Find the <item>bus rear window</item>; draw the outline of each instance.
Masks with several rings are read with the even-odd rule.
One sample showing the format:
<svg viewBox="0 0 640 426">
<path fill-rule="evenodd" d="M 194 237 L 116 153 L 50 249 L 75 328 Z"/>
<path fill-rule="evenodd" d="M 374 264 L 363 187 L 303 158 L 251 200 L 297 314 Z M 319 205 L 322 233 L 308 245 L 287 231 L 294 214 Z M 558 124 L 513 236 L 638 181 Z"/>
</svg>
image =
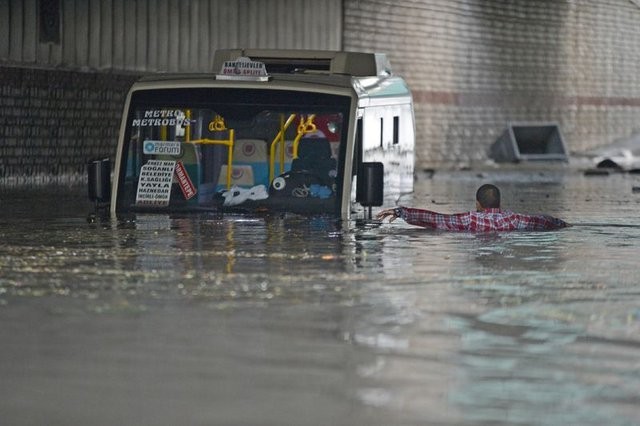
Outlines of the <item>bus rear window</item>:
<svg viewBox="0 0 640 426">
<path fill-rule="evenodd" d="M 199 88 L 134 91 L 128 114 L 118 192 L 118 211 L 149 211 L 217 210 L 254 212 L 286 211 L 315 214 L 335 214 L 339 212 L 343 147 L 345 141 L 350 97 L 291 91 Z"/>
</svg>

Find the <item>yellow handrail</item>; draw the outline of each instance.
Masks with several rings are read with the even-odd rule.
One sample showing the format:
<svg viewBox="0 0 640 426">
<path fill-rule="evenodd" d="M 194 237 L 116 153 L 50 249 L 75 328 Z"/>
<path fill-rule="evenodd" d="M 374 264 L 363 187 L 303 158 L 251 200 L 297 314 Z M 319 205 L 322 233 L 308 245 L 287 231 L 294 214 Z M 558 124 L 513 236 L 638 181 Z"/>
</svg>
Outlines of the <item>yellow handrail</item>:
<svg viewBox="0 0 640 426">
<path fill-rule="evenodd" d="M 280 141 L 280 173 L 284 172 L 285 148 L 285 133 L 288 128 L 295 118 L 297 114 L 291 114 L 284 123 L 284 116 L 281 115 L 280 130 L 273 140 L 270 145 L 269 166 L 269 179 L 270 183 L 274 178 L 275 172 L 275 154 L 276 144 Z"/>
<path fill-rule="evenodd" d="M 222 118 L 220 116 L 216 116 L 209 124 L 209 130 L 213 132 L 216 131 L 228 131 L 229 139 L 212 139 L 204 138 L 190 141 L 190 143 L 197 144 L 202 144 L 206 145 L 211 144 L 227 145 L 228 150 L 227 173 L 226 177 L 227 189 L 230 189 L 231 185 L 231 178 L 233 162 L 233 151 L 235 138 L 234 129 L 227 129 Z"/>
<path fill-rule="evenodd" d="M 227 189 L 230 189 L 231 185 L 231 177 L 233 162 L 234 135 L 234 129 L 229 129 L 229 139 L 206 139 L 208 138 L 193 140 L 189 143 L 208 145 L 213 144 L 226 145 L 228 148 L 228 152 L 227 173 L 226 177 Z"/>
<path fill-rule="evenodd" d="M 300 122 L 298 126 L 298 132 L 294 140 L 293 145 L 293 157 L 296 158 L 298 157 L 298 146 L 300 140 L 305 134 L 315 132 L 317 129 L 315 123 L 312 122 L 315 117 L 315 113 L 308 116 L 306 122 L 302 115 Z"/>
<path fill-rule="evenodd" d="M 185 142 L 190 142 L 191 140 L 191 109 L 187 109 L 185 113 L 186 122 L 185 129 Z"/>
</svg>

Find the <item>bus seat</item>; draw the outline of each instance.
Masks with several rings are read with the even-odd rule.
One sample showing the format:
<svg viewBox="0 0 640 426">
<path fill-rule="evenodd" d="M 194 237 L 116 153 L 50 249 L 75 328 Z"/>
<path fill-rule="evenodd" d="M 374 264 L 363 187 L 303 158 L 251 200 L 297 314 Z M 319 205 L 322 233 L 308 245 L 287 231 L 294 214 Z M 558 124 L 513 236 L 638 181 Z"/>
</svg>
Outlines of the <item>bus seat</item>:
<svg viewBox="0 0 640 426">
<path fill-rule="evenodd" d="M 299 143 L 298 150 L 298 157 L 292 160 L 291 171 L 306 171 L 318 177 L 329 186 L 330 186 L 335 176 L 336 165 L 336 161 L 332 156 L 332 152 L 330 142 L 325 138 L 302 138 Z"/>
<path fill-rule="evenodd" d="M 269 177 L 269 167 L 267 149 L 265 140 L 259 139 L 238 139 L 234 142 L 233 161 L 231 176 L 231 185 L 235 185 L 241 187 L 251 187 L 261 184 L 268 185 Z M 217 188 L 219 190 L 226 190 L 226 180 L 227 166 L 223 165 L 220 171 Z"/>
<path fill-rule="evenodd" d="M 234 163 L 231 173 L 231 186 L 236 186 L 248 188 L 252 187 L 256 185 L 256 180 L 254 175 L 252 166 L 248 165 L 238 165 Z M 227 176 L 227 165 L 222 165 L 220 171 L 218 181 L 217 190 L 226 190 L 227 186 L 226 182 Z"/>
<path fill-rule="evenodd" d="M 268 185 L 269 177 L 269 166 L 267 144 L 265 140 L 259 139 L 239 139 L 235 141 L 233 166 L 240 165 L 246 165 L 251 166 L 254 181 L 254 185 L 263 184 Z"/>
</svg>

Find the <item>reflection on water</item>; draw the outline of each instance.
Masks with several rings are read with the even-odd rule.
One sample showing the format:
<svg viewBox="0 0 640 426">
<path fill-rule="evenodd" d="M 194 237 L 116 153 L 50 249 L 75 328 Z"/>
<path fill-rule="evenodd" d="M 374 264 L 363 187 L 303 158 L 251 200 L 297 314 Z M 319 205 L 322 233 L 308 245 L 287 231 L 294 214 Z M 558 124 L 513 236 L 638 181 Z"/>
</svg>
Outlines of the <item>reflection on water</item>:
<svg viewBox="0 0 640 426">
<path fill-rule="evenodd" d="M 437 174 L 431 179 L 419 180 L 410 203 L 446 212 L 472 208 L 476 186 L 491 180 L 501 186 L 505 205 L 514 210 L 555 214 L 576 225 L 557 232 L 485 234 L 447 233 L 418 229 L 402 224 L 343 224 L 327 218 L 182 216 L 147 215 L 88 223 L 84 201 L 41 194 L 0 196 L 0 322 L 0 412 L 7 424 L 367 424 L 539 424 L 623 425 L 640 423 L 640 295 L 637 285 L 637 256 L 640 246 L 639 195 L 631 190 L 640 184 L 640 176 L 587 177 L 548 171 L 523 175 L 512 172 Z"/>
</svg>

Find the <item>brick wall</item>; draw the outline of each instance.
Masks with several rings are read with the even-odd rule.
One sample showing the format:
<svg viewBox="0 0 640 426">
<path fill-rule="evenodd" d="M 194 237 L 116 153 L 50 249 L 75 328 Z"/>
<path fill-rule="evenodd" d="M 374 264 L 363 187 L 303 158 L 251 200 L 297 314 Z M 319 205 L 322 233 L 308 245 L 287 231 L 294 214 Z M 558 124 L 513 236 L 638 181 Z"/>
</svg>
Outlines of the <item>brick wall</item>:
<svg viewBox="0 0 640 426">
<path fill-rule="evenodd" d="M 86 174 L 86 163 L 90 158 L 113 157 L 125 95 L 128 89 L 137 77 L 130 75 L 0 67 L 0 187 L 29 186 L 47 184 L 76 184 L 84 181 Z"/>
<path fill-rule="evenodd" d="M 592 1 L 520 0 L 409 0 L 398 2 L 387 0 L 345 0 L 344 49 L 388 52 L 395 71 L 408 79 L 416 101 L 417 167 L 456 167 L 486 162 L 489 147 L 505 129 L 508 121 L 550 121 L 558 123 L 570 153 L 582 153 L 592 148 L 605 145 L 640 128 L 640 29 L 640 6 L 627 0 Z"/>
</svg>

